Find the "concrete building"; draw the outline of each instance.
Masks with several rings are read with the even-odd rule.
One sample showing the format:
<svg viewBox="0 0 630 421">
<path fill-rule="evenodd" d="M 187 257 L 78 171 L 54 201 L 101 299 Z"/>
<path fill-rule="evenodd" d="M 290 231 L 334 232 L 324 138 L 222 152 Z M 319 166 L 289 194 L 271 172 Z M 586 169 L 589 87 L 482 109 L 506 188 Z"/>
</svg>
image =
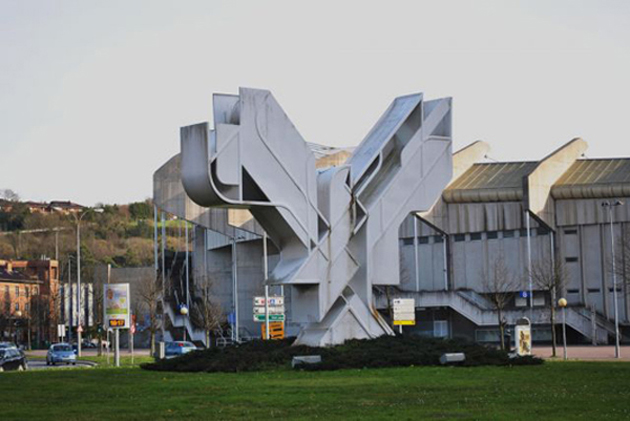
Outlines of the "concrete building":
<svg viewBox="0 0 630 421">
<path fill-rule="evenodd" d="M 510 298 L 502 317 L 509 328 L 522 316 L 532 320 L 534 342 L 550 341 L 549 305 L 563 295 L 569 302 L 566 315 L 570 342 L 608 343 L 614 334 L 613 318 L 612 245 L 617 247 L 616 261 L 630 261 L 629 248 L 619 246 L 630 241 L 630 202 L 630 159 L 588 159 L 584 157 L 588 145 L 584 140 L 574 139 L 538 161 L 516 162 L 495 162 L 487 159 L 490 146 L 483 142 L 476 142 L 453 154 L 453 174 L 450 182 L 430 210 L 408 216 L 399 228 L 399 260 L 400 284 L 374 286 L 373 304 L 387 319 L 392 297 L 411 297 L 416 300 L 418 324 L 406 331 L 423 335 L 450 337 L 465 337 L 482 342 L 499 342 L 497 311 L 491 302 L 488 282 L 494 263 L 503 261 L 510 279 Z M 191 237 L 190 303 L 199 295 L 200 284 L 210 282 L 213 293 L 226 315 L 237 312 L 241 337 L 260 336 L 260 323 L 253 322 L 252 298 L 263 293 L 263 230 L 247 210 L 201 207 L 192 202 L 183 189 L 180 174 L 181 157 L 177 154 L 154 173 L 154 200 L 160 211 L 185 219 L 195 224 Z M 531 275 L 536 267 L 551 266 L 560 261 L 566 270 L 566 285 L 552 297 L 551 292 L 540 286 Z M 627 265 L 621 264 L 617 271 L 618 310 L 622 331 L 627 334 L 630 327 Z M 339 149 L 309 144 L 320 168 L 343 164 L 352 153 L 352 148 Z M 177 314 L 176 307 L 186 294 L 182 290 L 166 309 L 173 326 L 186 328 L 191 338 L 201 341 L 204 336 L 189 318 Z M 274 293 L 283 293 L 287 302 L 287 332 L 296 335 L 302 325 L 291 316 L 291 291 L 278 289 Z M 269 242 L 269 268 L 278 262 L 278 249 Z M 618 200 L 627 204 L 604 208 L 603 202 L 613 203 Z M 217 329 L 218 336 L 235 334 Z M 613 220 L 611 237 L 610 216 Z"/>
</svg>

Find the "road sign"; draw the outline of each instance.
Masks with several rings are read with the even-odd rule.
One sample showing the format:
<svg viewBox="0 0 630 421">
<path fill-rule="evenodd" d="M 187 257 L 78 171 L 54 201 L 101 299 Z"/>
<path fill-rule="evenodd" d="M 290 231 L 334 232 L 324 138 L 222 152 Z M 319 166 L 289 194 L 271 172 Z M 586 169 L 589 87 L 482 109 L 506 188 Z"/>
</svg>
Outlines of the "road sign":
<svg viewBox="0 0 630 421">
<path fill-rule="evenodd" d="M 270 307 L 275 306 L 284 306 L 284 297 L 282 296 L 270 296 L 269 299 L 269 305 Z M 264 307 L 265 305 L 265 298 L 264 296 L 260 296 L 258 297 L 254 297 L 254 306 L 257 307 Z"/>
<path fill-rule="evenodd" d="M 104 285 L 104 323 L 109 327 L 118 329 L 123 328 L 129 328 L 130 324 L 130 300 L 129 285 L 128 283 L 124 284 L 108 284 Z"/>
<path fill-rule="evenodd" d="M 415 300 L 413 299 L 397 298 L 393 300 L 394 325 L 415 325 Z"/>
<path fill-rule="evenodd" d="M 283 314 L 269 314 L 269 321 L 273 321 L 284 322 L 285 320 L 285 315 Z M 254 321 L 259 322 L 265 322 L 265 314 L 254 314 Z"/>
<path fill-rule="evenodd" d="M 230 324 L 235 324 L 236 320 L 235 313 L 233 312 L 229 312 L 227 316 L 228 322 Z"/>
<path fill-rule="evenodd" d="M 284 339 L 284 322 L 269 322 L 269 339 Z M 262 323 L 261 328 L 262 338 L 265 339 L 266 337 L 265 331 L 266 325 Z"/>
<path fill-rule="evenodd" d="M 62 338 L 66 336 L 66 328 L 64 324 L 58 324 L 57 327 L 57 336 L 60 338 Z"/>
<path fill-rule="evenodd" d="M 272 314 L 284 314 L 285 308 L 284 310 L 284 306 L 278 306 L 274 307 L 270 306 L 268 308 L 270 316 Z M 254 307 L 254 314 L 260 314 L 264 315 L 265 313 L 265 307 Z"/>
<path fill-rule="evenodd" d="M 77 328 L 77 332 L 79 333 L 83 333 L 83 329 L 81 325 L 80 324 Z"/>
</svg>

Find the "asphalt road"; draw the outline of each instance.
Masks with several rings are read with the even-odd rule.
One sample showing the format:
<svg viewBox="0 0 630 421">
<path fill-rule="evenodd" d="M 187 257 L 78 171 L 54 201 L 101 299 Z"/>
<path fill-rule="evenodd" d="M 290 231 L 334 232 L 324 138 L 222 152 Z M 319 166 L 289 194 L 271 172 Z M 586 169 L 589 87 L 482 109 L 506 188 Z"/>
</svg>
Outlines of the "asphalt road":
<svg viewBox="0 0 630 421">
<path fill-rule="evenodd" d="M 56 369 L 60 369 L 75 368 L 79 367 L 84 368 L 90 368 L 94 366 L 94 363 L 82 361 L 77 361 L 77 364 L 75 365 L 58 364 L 53 366 L 47 366 L 45 360 L 33 359 L 28 360 L 28 364 L 29 370 L 35 370 Z"/>
</svg>

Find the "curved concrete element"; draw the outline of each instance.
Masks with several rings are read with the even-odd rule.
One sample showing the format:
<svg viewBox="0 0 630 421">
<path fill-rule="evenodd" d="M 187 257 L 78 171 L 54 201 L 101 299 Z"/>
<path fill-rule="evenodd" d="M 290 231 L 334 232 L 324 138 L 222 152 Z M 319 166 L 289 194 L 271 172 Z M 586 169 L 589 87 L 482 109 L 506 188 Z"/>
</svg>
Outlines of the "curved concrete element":
<svg viewBox="0 0 630 421">
<path fill-rule="evenodd" d="M 189 197 L 201 206 L 213 207 L 248 208 L 280 251 L 280 259 L 270 275 L 269 284 L 291 285 L 291 313 L 294 321 L 304 325 L 296 343 L 320 346 L 340 343 L 353 338 L 370 338 L 393 333 L 373 306 L 372 289 L 373 285 L 395 285 L 399 283 L 399 266 L 398 229 L 406 216 L 415 211 L 425 211 L 433 204 L 451 178 L 451 102 L 450 98 L 424 102 L 421 93 L 397 98 L 350 157 L 348 164 L 316 171 L 314 155 L 269 91 L 241 88 L 238 95 L 214 95 L 214 131 L 205 123 L 181 128 L 182 182 Z"/>
</svg>

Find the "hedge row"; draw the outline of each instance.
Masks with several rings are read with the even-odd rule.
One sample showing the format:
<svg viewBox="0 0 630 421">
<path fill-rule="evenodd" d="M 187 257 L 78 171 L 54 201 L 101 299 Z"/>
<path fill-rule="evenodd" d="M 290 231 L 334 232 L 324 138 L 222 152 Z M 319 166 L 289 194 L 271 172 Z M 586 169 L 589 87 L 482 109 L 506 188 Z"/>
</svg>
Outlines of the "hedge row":
<svg viewBox="0 0 630 421">
<path fill-rule="evenodd" d="M 162 360 L 142 365 L 142 369 L 161 371 L 192 372 L 238 372 L 267 370 L 290 367 L 293 356 L 308 355 L 321 355 L 323 361 L 319 364 L 304 366 L 306 370 L 332 370 L 354 368 L 366 368 L 440 365 L 439 358 L 443 353 L 464 352 L 467 358 L 460 366 L 503 365 L 519 365 L 542 364 L 543 360 L 533 357 L 524 357 L 510 358 L 506 352 L 464 340 L 452 339 L 447 340 L 414 336 L 384 336 L 373 340 L 352 340 L 338 346 L 326 348 L 316 348 L 304 346 L 291 346 L 295 338 L 273 341 L 264 341 L 258 340 L 234 346 L 192 352 L 177 358 Z"/>
</svg>

